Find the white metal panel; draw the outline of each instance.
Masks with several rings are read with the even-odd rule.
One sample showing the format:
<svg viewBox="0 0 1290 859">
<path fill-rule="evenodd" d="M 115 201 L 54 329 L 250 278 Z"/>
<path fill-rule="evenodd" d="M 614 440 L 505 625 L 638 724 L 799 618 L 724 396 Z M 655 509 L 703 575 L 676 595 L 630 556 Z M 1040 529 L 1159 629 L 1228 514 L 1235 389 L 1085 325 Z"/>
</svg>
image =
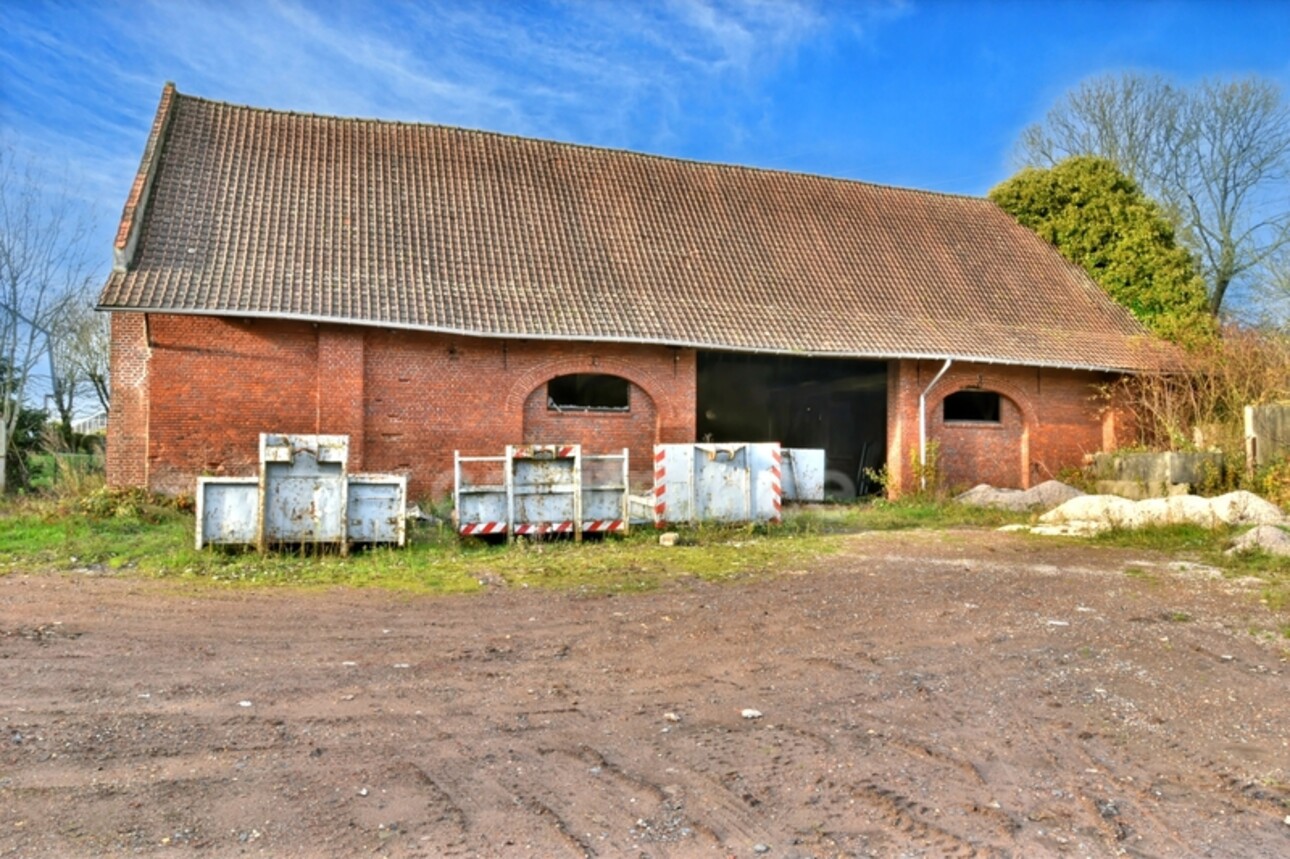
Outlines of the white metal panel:
<svg viewBox="0 0 1290 859">
<path fill-rule="evenodd" d="M 773 443 L 669 444 L 655 446 L 655 522 L 720 522 L 779 521 L 782 491 L 781 478 L 782 473 L 780 445 Z"/>
<path fill-rule="evenodd" d="M 694 500 L 694 446 L 690 444 L 666 444 L 654 446 L 654 517 L 656 522 L 687 522 L 696 520 Z"/>
<path fill-rule="evenodd" d="M 306 544 L 311 543 L 346 543 L 348 438 L 344 436 L 267 434 L 261 434 L 261 544 L 274 543 Z"/>
<path fill-rule="evenodd" d="M 782 515 L 782 450 L 778 442 L 748 444 L 749 479 L 750 485 L 749 517 L 747 521 L 770 522 L 780 522 Z"/>
<path fill-rule="evenodd" d="M 508 519 L 506 479 L 507 460 L 505 456 L 463 456 L 457 450 L 454 454 L 454 519 L 460 534 L 481 534 L 504 533 Z"/>
<path fill-rule="evenodd" d="M 823 501 L 825 496 L 826 451 L 822 449 L 783 448 L 782 479 L 783 499 L 793 501 Z"/>
<path fill-rule="evenodd" d="M 581 449 L 579 445 L 527 445 L 507 447 L 508 468 L 507 473 L 511 531 L 515 533 L 559 527 L 574 531 L 574 523 L 580 523 Z"/>
<path fill-rule="evenodd" d="M 582 530 L 587 531 L 611 531 L 626 532 L 629 526 L 628 505 L 629 475 L 629 450 L 624 448 L 620 454 L 584 455 L 582 463 L 581 506 Z"/>
<path fill-rule="evenodd" d="M 254 477 L 199 477 L 196 496 L 196 545 L 199 550 L 208 545 L 243 545 L 256 543 L 258 538 L 258 479 Z"/>
<path fill-rule="evenodd" d="M 405 475 L 383 474 L 349 475 L 348 484 L 348 540 L 352 543 L 374 543 L 404 545 L 406 536 L 406 511 L 407 479 Z"/>
</svg>

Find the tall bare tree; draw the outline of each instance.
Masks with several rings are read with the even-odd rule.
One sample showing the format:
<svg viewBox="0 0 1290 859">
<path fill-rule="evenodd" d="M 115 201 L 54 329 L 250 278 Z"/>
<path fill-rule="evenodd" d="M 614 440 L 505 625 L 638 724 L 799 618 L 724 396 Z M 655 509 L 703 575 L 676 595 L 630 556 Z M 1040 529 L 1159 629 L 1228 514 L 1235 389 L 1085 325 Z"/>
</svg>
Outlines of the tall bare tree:
<svg viewBox="0 0 1290 859">
<path fill-rule="evenodd" d="M 21 163 L 11 148 L 0 147 L 0 368 L 0 416 L 7 453 L 12 453 L 16 428 L 34 380 L 42 375 L 41 366 L 53 368 L 52 332 L 56 329 L 72 295 L 88 287 L 93 271 L 86 252 L 89 222 L 78 214 L 72 197 L 30 163 Z M 0 468 L 0 493 L 4 488 L 4 473 Z M 58 372 L 49 371 L 51 386 Z"/>
<path fill-rule="evenodd" d="M 110 406 L 109 371 L 110 331 L 107 315 L 94 310 L 95 290 L 86 288 L 78 290 L 69 295 L 55 323 L 52 340 L 54 373 L 53 396 L 65 431 L 69 430 L 76 402 L 88 398 L 106 413 Z"/>
<path fill-rule="evenodd" d="M 1024 130 L 1017 149 L 1022 164 L 1049 168 L 1069 155 L 1092 154 L 1111 159 L 1161 203 L 1178 225 L 1180 238 L 1196 253 L 1206 280 L 1211 311 L 1218 314 L 1233 285 L 1267 278 L 1266 268 L 1290 245 L 1290 109 L 1276 84 L 1258 76 L 1239 80 L 1207 80 L 1190 89 L 1176 87 L 1162 77 L 1129 73 L 1086 80 L 1054 106 L 1042 123 Z"/>
</svg>

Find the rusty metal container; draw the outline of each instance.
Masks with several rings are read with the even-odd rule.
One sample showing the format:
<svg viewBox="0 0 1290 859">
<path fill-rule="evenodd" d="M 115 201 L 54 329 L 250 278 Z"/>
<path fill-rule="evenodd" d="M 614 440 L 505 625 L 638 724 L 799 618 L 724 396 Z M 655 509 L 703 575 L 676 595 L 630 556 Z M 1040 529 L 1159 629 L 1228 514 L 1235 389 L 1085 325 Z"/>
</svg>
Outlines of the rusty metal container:
<svg viewBox="0 0 1290 859">
<path fill-rule="evenodd" d="M 352 544 L 405 544 L 406 535 L 407 479 L 402 474 L 348 474 L 348 436 L 263 433 L 260 437 L 259 450 L 260 472 L 258 478 L 201 477 L 197 482 L 197 548 L 209 545 L 255 545 L 262 551 L 274 545 L 334 545 L 344 554 Z"/>
<path fill-rule="evenodd" d="M 463 536 L 569 534 L 580 540 L 582 533 L 627 531 L 628 450 L 613 454 L 585 455 L 580 445 L 508 445 L 503 456 L 465 456 L 455 451 L 454 470 L 454 513 L 458 533 Z"/>
</svg>

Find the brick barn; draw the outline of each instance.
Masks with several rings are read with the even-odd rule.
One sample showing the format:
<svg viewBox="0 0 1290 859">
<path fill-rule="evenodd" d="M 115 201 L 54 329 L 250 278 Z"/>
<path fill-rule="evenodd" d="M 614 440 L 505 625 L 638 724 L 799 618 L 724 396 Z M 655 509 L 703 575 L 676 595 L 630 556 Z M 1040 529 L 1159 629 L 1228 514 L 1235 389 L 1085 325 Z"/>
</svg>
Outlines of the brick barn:
<svg viewBox="0 0 1290 859">
<path fill-rule="evenodd" d="M 939 445 L 942 472 L 951 485 L 1029 486 L 1115 442 L 1115 424 L 1093 398 L 1097 386 L 1121 373 L 1143 369 L 1151 346 L 1143 329 L 1078 269 L 988 201 L 779 171 L 687 161 L 432 125 L 336 118 L 236 106 L 184 95 L 167 85 L 116 237 L 114 268 L 99 302 L 111 314 L 113 399 L 108 432 L 108 482 L 190 494 L 198 474 L 254 474 L 260 431 L 349 434 L 352 471 L 407 471 L 412 497 L 443 497 L 451 486 L 452 451 L 489 455 L 520 442 L 582 443 L 591 453 L 630 447 L 634 479 L 648 483 L 651 446 L 658 442 L 778 440 L 788 446 L 825 448 L 836 489 L 849 491 L 864 467 L 888 466 L 896 492 L 912 483 L 923 399 L 925 437 Z"/>
</svg>

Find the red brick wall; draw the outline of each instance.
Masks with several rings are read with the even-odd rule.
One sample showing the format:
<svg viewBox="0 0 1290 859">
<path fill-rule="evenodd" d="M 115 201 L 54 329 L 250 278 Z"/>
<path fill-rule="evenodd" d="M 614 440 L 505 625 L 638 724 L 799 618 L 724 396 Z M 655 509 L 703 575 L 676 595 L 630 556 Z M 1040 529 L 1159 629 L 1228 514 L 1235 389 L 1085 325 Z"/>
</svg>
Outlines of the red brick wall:
<svg viewBox="0 0 1290 859">
<path fill-rule="evenodd" d="M 1097 397 L 1097 388 L 1109 377 L 1092 372 L 955 363 L 926 397 L 927 439 L 940 445 L 939 471 L 947 488 L 962 489 L 981 482 L 1016 488 L 1025 488 L 1053 477 L 1064 468 L 1081 465 L 1085 454 L 1104 449 L 1104 407 Z M 888 403 L 888 466 L 893 478 L 895 494 L 917 488 L 911 461 L 916 461 L 919 435 L 918 400 L 944 362 L 891 361 L 889 372 Z M 954 392 L 970 388 L 994 391 L 1001 395 L 1000 423 L 944 424 L 943 399 Z"/>
<path fill-rule="evenodd" d="M 367 470 L 416 470 L 416 463 L 428 463 L 414 479 L 417 493 L 438 497 L 451 493 L 453 450 L 469 455 L 500 455 L 505 445 L 532 442 L 583 443 L 585 453 L 606 453 L 630 446 L 633 482 L 649 483 L 652 445 L 658 442 L 693 440 L 695 415 L 695 354 L 693 350 L 619 344 L 583 344 L 541 341 L 499 340 L 368 330 L 366 388 Z M 546 381 L 570 373 L 609 373 L 633 382 L 632 412 L 628 415 L 569 414 L 549 423 L 527 421 L 526 406 L 536 396 L 544 406 Z M 634 444 L 627 441 L 628 431 L 637 433 Z"/>
<path fill-rule="evenodd" d="M 148 475 L 151 490 L 171 494 L 192 493 L 197 474 L 254 475 L 258 470 L 258 436 L 261 431 L 312 433 L 317 431 L 318 331 L 308 324 L 260 320 L 239 321 L 190 316 L 148 315 L 152 346 L 149 372 Z"/>
<path fill-rule="evenodd" d="M 349 434 L 352 470 L 410 472 L 412 498 L 441 498 L 451 492 L 453 450 L 475 455 L 500 455 L 505 445 L 529 442 L 581 443 L 589 454 L 631 448 L 633 483 L 649 484 L 651 445 L 661 442 L 686 442 L 695 439 L 696 356 L 694 350 L 655 346 L 488 339 L 337 325 L 119 313 L 112 319 L 113 403 L 109 427 L 108 476 L 112 485 L 146 485 L 159 492 L 191 493 L 198 474 L 255 474 L 260 431 Z M 941 469 L 951 487 L 986 482 L 1028 487 L 1076 464 L 1114 435 L 1093 395 L 1105 377 L 1094 373 L 956 363 L 928 397 L 928 437 L 941 443 Z M 918 396 L 942 365 L 938 362 L 891 361 L 888 388 L 888 462 L 894 493 L 911 488 L 910 454 L 918 444 Z M 552 415 L 544 410 L 547 380 L 570 373 L 608 373 L 630 381 L 632 412 Z M 943 426 L 941 400 L 954 391 L 976 386 L 1002 394 L 1002 422 L 995 426 Z"/>
<path fill-rule="evenodd" d="M 109 413 L 106 476 L 110 486 L 145 486 L 148 480 L 147 465 L 149 392 L 147 327 L 145 315 L 136 313 L 112 313 L 110 320 L 111 332 L 110 355 L 111 381 L 111 407 Z"/>
<path fill-rule="evenodd" d="M 657 441 L 687 441 L 695 435 L 695 354 L 693 350 L 629 345 L 496 340 L 335 325 L 156 315 L 148 317 L 152 349 L 143 342 L 143 317 L 121 314 L 114 321 L 114 403 L 110 444 L 110 479 L 114 485 L 146 485 L 158 492 L 191 493 L 199 474 L 255 474 L 260 431 L 349 434 L 352 471 L 409 471 L 411 497 L 441 497 L 451 492 L 453 450 L 476 455 L 500 454 L 505 445 L 525 442 L 525 403 L 555 375 L 598 372 L 622 376 L 634 384 L 631 415 L 563 416 L 560 441 L 583 442 L 589 454 L 632 447 L 634 477 L 645 483 L 650 472 L 650 447 Z M 627 433 L 606 431 L 608 416 L 642 433 L 626 444 Z M 147 371 L 134 380 L 129 369 L 146 361 Z M 531 434 L 554 432 L 556 427 L 532 425 Z"/>
<path fill-rule="evenodd" d="M 628 448 L 633 484 L 649 484 L 652 480 L 652 447 L 657 436 L 657 411 L 650 396 L 639 385 L 629 384 L 629 410 L 625 412 L 556 412 L 548 408 L 546 383 L 542 383 L 525 400 L 523 438 L 526 443 L 549 444 L 571 443 L 583 445 L 584 450 L 602 453 L 615 453 Z"/>
</svg>

